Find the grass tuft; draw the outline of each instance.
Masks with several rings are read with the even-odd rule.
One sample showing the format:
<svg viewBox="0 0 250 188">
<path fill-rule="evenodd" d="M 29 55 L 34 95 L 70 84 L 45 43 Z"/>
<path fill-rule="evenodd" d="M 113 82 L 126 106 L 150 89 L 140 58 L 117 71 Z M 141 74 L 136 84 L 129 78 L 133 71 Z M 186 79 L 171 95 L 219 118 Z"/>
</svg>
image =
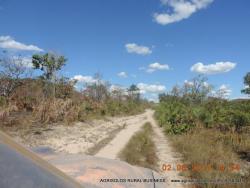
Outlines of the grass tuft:
<svg viewBox="0 0 250 188">
<path fill-rule="evenodd" d="M 155 169 L 157 165 L 157 161 L 156 150 L 154 142 L 152 140 L 152 131 L 153 133 L 152 125 L 149 123 L 145 123 L 145 124 L 142 129 L 133 136 L 128 143 L 124 149 L 120 152 L 119 157 L 121 159 L 131 164 L 131 165 L 135 165 L 148 168 Z"/>
</svg>

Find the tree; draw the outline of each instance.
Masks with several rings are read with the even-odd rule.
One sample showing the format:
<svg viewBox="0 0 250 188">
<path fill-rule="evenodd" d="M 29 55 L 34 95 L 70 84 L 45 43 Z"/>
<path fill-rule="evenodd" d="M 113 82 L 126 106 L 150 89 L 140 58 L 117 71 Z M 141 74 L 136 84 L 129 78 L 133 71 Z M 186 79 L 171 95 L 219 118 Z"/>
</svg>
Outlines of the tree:
<svg viewBox="0 0 250 188">
<path fill-rule="evenodd" d="M 23 78 L 27 76 L 28 72 L 28 66 L 27 62 L 23 57 L 19 56 L 13 56 L 11 57 L 7 56 L 0 59 L 0 96 L 3 96 L 8 97 L 14 92 L 16 88 L 22 84 L 21 78 Z"/>
<path fill-rule="evenodd" d="M 202 102 L 206 97 L 207 99 L 209 92 L 210 94 L 211 89 L 211 85 L 210 85 L 206 82 L 207 80 L 207 78 L 201 75 L 198 76 L 194 78 L 190 81 L 185 82 L 184 86 L 183 87 L 183 97 L 188 99 L 192 101 L 193 102 L 198 103 Z"/>
<path fill-rule="evenodd" d="M 111 86 L 110 91 L 111 89 L 111 97 L 114 99 L 118 100 L 120 102 L 123 100 L 126 92 L 125 92 L 124 88 L 123 88 L 120 86 L 113 86 L 115 85 Z"/>
<path fill-rule="evenodd" d="M 34 69 L 39 69 L 44 72 L 43 75 L 43 76 L 46 80 L 53 81 L 54 81 L 56 72 L 60 70 L 66 63 L 67 59 L 63 56 L 59 56 L 53 53 L 47 53 L 43 55 L 35 54 L 34 56 L 33 54 L 32 61 Z"/>
<path fill-rule="evenodd" d="M 61 69 L 66 63 L 67 59 L 63 56 L 59 56 L 53 53 L 47 53 L 43 55 L 37 54 L 36 54 L 32 56 L 32 60 L 33 68 L 36 69 L 43 71 L 43 73 L 42 78 L 45 79 L 46 83 L 46 96 L 48 96 L 52 91 L 52 96 L 55 96 L 55 87 L 56 75 L 57 71 L 61 70 Z M 52 87 L 52 88 L 50 87 L 51 85 Z"/>
<path fill-rule="evenodd" d="M 180 97 L 180 96 L 182 93 L 182 89 L 177 85 L 175 85 L 170 92 L 171 95 L 176 97 Z"/>
<path fill-rule="evenodd" d="M 128 93 L 130 98 L 133 100 L 138 102 L 140 99 L 140 89 L 134 84 L 132 84 L 128 89 Z"/>
<path fill-rule="evenodd" d="M 250 72 L 248 72 L 244 77 L 244 82 L 245 88 L 241 90 L 242 93 L 250 95 Z"/>
<path fill-rule="evenodd" d="M 94 82 L 90 84 L 87 85 L 85 91 L 84 89 L 84 94 L 91 98 L 93 100 L 97 102 L 102 102 L 107 99 L 109 95 L 109 90 L 108 92 L 109 85 L 108 83 L 103 81 L 102 79 L 102 75 L 98 73 L 96 73 L 94 77 Z"/>
<path fill-rule="evenodd" d="M 58 98 L 66 99 L 67 98 L 71 98 L 74 93 L 74 85 L 76 84 L 76 80 L 73 80 L 69 78 L 63 76 L 61 77 L 56 79 L 55 90 L 55 97 Z"/>
</svg>

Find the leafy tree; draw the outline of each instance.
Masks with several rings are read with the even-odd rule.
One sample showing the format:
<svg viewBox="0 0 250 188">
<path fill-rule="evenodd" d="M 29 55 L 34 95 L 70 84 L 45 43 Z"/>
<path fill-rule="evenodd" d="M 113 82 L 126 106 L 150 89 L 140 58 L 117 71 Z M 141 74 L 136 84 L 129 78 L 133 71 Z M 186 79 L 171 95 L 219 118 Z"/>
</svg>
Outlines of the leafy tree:
<svg viewBox="0 0 250 188">
<path fill-rule="evenodd" d="M 244 79 L 245 89 L 241 90 L 241 92 L 246 94 L 250 95 L 250 72 L 249 72 L 245 75 Z"/>
<path fill-rule="evenodd" d="M 34 69 L 39 69 L 44 72 L 43 75 L 43 76 L 46 80 L 53 81 L 54 78 L 55 80 L 55 73 L 61 69 L 66 63 L 67 59 L 63 56 L 59 56 L 55 54 L 51 53 L 47 53 L 43 55 L 35 54 L 34 56 L 33 54 L 32 61 Z"/>
<path fill-rule="evenodd" d="M 46 96 L 48 96 L 51 92 L 54 97 L 55 95 L 55 87 L 56 75 L 57 71 L 61 70 L 61 69 L 66 63 L 67 59 L 63 56 L 59 56 L 53 53 L 47 53 L 43 55 L 37 54 L 33 55 L 32 60 L 33 68 L 36 69 L 43 71 L 43 73 L 42 78 L 45 79 L 46 83 L 45 91 Z"/>
<path fill-rule="evenodd" d="M 132 84 L 128 89 L 128 93 L 130 98 L 135 101 L 139 101 L 140 99 L 140 89 L 134 84 Z"/>
</svg>

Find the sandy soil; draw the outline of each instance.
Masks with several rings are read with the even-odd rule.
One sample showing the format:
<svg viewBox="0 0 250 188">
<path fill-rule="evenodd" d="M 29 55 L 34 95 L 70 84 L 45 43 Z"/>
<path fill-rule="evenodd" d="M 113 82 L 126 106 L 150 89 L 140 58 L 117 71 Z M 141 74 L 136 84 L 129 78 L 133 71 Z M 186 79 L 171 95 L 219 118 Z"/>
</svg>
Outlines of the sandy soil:
<svg viewBox="0 0 250 188">
<path fill-rule="evenodd" d="M 185 178 L 181 176 L 180 176 L 177 170 L 176 169 L 177 163 L 181 164 L 180 159 L 181 155 L 175 152 L 174 152 L 168 140 L 161 127 L 159 127 L 153 117 L 153 114 L 152 114 L 148 116 L 148 120 L 152 125 L 154 132 L 153 140 L 156 146 L 156 150 L 158 159 L 158 171 L 162 176 L 168 180 L 167 183 L 168 183 L 167 187 L 170 188 L 182 188 L 184 184 L 178 183 L 171 183 L 171 180 L 182 180 Z M 162 169 L 163 165 L 171 165 L 171 170 L 167 171 Z"/>
<path fill-rule="evenodd" d="M 108 118 L 105 120 L 95 120 L 87 123 L 79 122 L 73 124 L 68 126 L 60 124 L 56 125 L 49 125 L 45 128 L 46 127 L 40 128 L 36 127 L 30 128 L 26 131 L 18 132 L 14 131 L 8 133 L 11 135 L 20 143 L 31 148 L 42 147 L 48 147 L 57 152 L 67 153 L 74 154 L 82 153 L 89 154 L 89 150 L 94 151 L 92 150 L 101 149 L 100 144 L 98 148 L 94 148 L 99 144 L 103 142 L 103 140 L 111 140 L 115 136 L 114 134 L 127 127 L 136 124 L 144 119 L 145 119 L 145 114 L 139 114 L 141 115 L 122 117 L 116 117 Z"/>
<path fill-rule="evenodd" d="M 121 117 L 107 118 L 107 120 L 97 120 L 87 123 L 79 122 L 69 126 L 61 125 L 51 125 L 45 128 L 40 129 L 36 128 L 32 131 L 19 135 L 13 132 L 11 135 L 16 137 L 16 140 L 31 148 L 41 147 L 50 148 L 56 153 L 75 154 L 83 153 L 87 154 L 91 153 L 90 150 L 96 152 L 91 152 L 97 157 L 112 159 L 118 159 L 119 152 L 123 149 L 135 132 L 139 131 L 146 122 L 151 122 L 154 131 L 153 136 L 153 140 L 156 146 L 157 155 L 159 159 L 158 164 L 158 172 L 168 180 L 168 187 L 182 187 L 181 183 L 171 183 L 171 180 L 180 180 L 184 177 L 179 176 L 177 170 L 172 168 L 170 171 L 165 171 L 161 170 L 163 164 L 168 164 L 173 167 L 177 165 L 179 161 L 179 155 L 173 151 L 168 140 L 164 134 L 163 131 L 157 124 L 153 117 L 154 111 L 152 110 L 146 110 L 146 112 L 142 114 L 134 116 Z M 106 142 L 102 141 L 106 140 Z"/>
<path fill-rule="evenodd" d="M 168 171 L 163 171 L 162 168 L 163 164 L 168 164 L 174 167 L 180 162 L 179 155 L 173 151 L 171 147 L 169 142 L 163 132 L 163 131 L 157 124 L 153 117 L 154 111 L 152 110 L 147 110 L 144 115 L 146 116 L 143 120 L 139 117 L 135 117 L 134 120 L 135 122 L 132 124 L 130 124 L 124 129 L 119 132 L 112 141 L 99 151 L 95 156 L 102 157 L 112 159 L 117 159 L 119 152 L 123 149 L 130 139 L 134 134 L 136 132 L 143 126 L 145 122 L 149 122 L 152 124 L 154 132 L 153 135 L 153 140 L 156 146 L 157 155 L 159 160 L 158 163 L 158 171 L 163 177 L 167 179 L 167 187 L 172 188 L 180 188 L 184 185 L 180 183 L 171 183 L 171 180 L 179 180 L 184 179 L 178 173 L 175 168 Z"/>
<path fill-rule="evenodd" d="M 126 124 L 128 125 L 116 135 L 114 139 L 99 151 L 95 156 L 100 157 L 102 157 L 112 159 L 117 159 L 119 153 L 126 145 L 130 139 L 134 134 L 136 132 L 148 121 L 148 117 L 152 115 L 152 111 L 150 110 L 146 110 L 146 112 L 141 116 L 134 117 L 134 118 L 129 121 L 131 122 Z"/>
</svg>

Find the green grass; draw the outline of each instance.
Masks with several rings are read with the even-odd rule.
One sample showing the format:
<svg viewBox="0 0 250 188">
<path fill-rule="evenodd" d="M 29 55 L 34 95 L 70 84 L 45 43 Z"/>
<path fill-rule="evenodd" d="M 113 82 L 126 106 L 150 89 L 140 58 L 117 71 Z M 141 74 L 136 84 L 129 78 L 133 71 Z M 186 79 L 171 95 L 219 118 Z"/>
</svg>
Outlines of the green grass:
<svg viewBox="0 0 250 188">
<path fill-rule="evenodd" d="M 154 142 L 152 140 L 152 136 L 153 129 L 152 131 L 152 126 L 150 123 L 146 123 L 141 130 L 134 135 L 130 140 L 124 149 L 120 152 L 119 156 L 122 160 L 127 162 L 133 165 L 135 165 L 148 168 L 155 169 L 157 165 L 157 161 L 156 150 Z"/>
</svg>

